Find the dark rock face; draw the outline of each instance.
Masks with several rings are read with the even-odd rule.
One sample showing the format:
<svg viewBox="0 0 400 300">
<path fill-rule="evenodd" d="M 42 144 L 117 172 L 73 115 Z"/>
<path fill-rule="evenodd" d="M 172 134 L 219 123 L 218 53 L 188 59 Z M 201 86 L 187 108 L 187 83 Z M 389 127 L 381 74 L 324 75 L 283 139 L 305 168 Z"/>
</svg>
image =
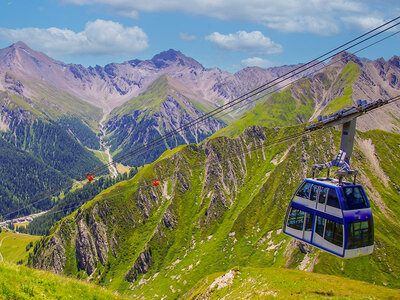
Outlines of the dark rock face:
<svg viewBox="0 0 400 300">
<path fill-rule="evenodd" d="M 115 237 L 110 237 L 107 231 L 107 225 L 104 220 L 107 220 L 107 212 L 104 208 L 100 210 L 98 205 L 95 205 L 89 214 L 84 215 L 80 214 L 78 215 L 75 222 L 77 226 L 77 233 L 75 239 L 75 245 L 76 259 L 78 264 L 78 268 L 86 271 L 89 276 L 95 271 L 98 260 L 104 266 L 108 259 L 108 253 L 110 249 L 109 242 L 111 238 L 111 243 L 115 245 L 116 241 Z"/>
<path fill-rule="evenodd" d="M 125 280 L 132 282 L 136 280 L 140 274 L 146 274 L 150 267 L 151 267 L 152 259 L 151 249 L 147 249 L 141 253 L 135 262 L 133 266 L 125 276 Z"/>
<path fill-rule="evenodd" d="M 46 242 L 46 239 L 42 239 L 39 244 L 41 247 L 35 248 L 34 254 L 32 257 L 32 261 L 30 262 L 33 267 L 51 271 L 57 274 L 62 274 L 66 265 L 66 261 L 67 257 L 66 249 L 68 246 L 68 241 L 70 238 L 70 234 L 73 229 L 73 223 L 69 222 L 64 222 L 61 226 L 59 231 L 54 235 Z"/>
<path fill-rule="evenodd" d="M 88 275 L 92 274 L 96 267 L 96 249 L 93 241 L 88 229 L 86 225 L 82 219 L 77 220 L 78 231 L 75 239 L 75 252 L 78 265 L 78 268 L 86 271 Z"/>
<path fill-rule="evenodd" d="M 20 81 L 16 79 L 8 73 L 5 73 L 4 81 L 6 89 L 10 91 L 14 92 L 20 95 L 23 95 L 23 90 L 24 86 Z"/>
<path fill-rule="evenodd" d="M 162 219 L 165 226 L 166 227 L 172 230 L 175 229 L 177 221 L 176 220 L 174 216 L 171 212 L 169 208 L 164 212 L 163 219 Z"/>
</svg>

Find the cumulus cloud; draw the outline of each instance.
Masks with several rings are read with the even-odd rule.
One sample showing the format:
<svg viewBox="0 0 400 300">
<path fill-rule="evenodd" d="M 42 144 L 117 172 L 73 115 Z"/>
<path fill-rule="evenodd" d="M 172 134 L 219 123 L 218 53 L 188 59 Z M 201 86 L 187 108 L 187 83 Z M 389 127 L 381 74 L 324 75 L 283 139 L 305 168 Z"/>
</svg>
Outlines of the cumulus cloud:
<svg viewBox="0 0 400 300">
<path fill-rule="evenodd" d="M 248 32 L 244 31 L 239 31 L 233 34 L 224 35 L 220 33 L 215 32 L 210 35 L 206 36 L 205 39 L 218 45 L 219 48 L 232 51 L 240 51 L 253 53 L 258 54 L 263 54 L 274 55 L 279 54 L 283 52 L 283 48 L 281 45 L 274 42 L 269 38 L 265 36 L 259 31 Z"/>
<path fill-rule="evenodd" d="M 343 17 L 342 20 L 346 23 L 350 25 L 352 25 L 364 31 L 372 29 L 386 22 L 381 18 L 376 17 L 372 16 L 353 16 L 351 17 Z"/>
<path fill-rule="evenodd" d="M 379 0 L 290 0 L 283 1 L 269 0 L 232 0 L 228 1 L 218 0 L 134 0 L 62 0 L 77 5 L 87 5 L 102 4 L 110 7 L 112 11 L 135 18 L 138 18 L 140 12 L 158 12 L 175 11 L 190 14 L 206 16 L 222 20 L 231 21 L 258 22 L 269 28 L 283 32 L 309 32 L 321 35 L 331 35 L 339 32 L 342 24 L 342 17 L 361 17 L 369 14 L 374 11 L 374 7 L 378 6 L 381 7 L 381 11 L 392 10 L 397 2 L 390 0 L 385 1 Z"/>
<path fill-rule="evenodd" d="M 190 41 L 196 40 L 198 38 L 194 35 L 193 35 L 186 33 L 181 33 L 183 32 L 179 33 L 179 37 L 181 40 Z"/>
<path fill-rule="evenodd" d="M 135 52 L 144 51 L 148 46 L 148 38 L 145 32 L 140 28 L 136 26 L 132 27 L 125 27 L 119 23 L 111 21 L 99 20 L 87 23 L 83 31 L 76 33 L 68 29 L 62 29 L 53 27 L 44 29 L 38 28 L 9 29 L 5 28 L 0 28 L 0 38 L 11 43 L 18 41 L 23 41 L 34 48 L 45 52 L 50 55 L 57 57 L 65 55 L 88 54 L 93 55 L 107 55 L 111 56 L 130 55 Z"/>
<path fill-rule="evenodd" d="M 246 66 L 247 67 L 253 67 L 255 66 L 263 68 L 268 68 L 278 66 L 279 64 L 266 59 L 265 59 L 258 57 L 250 57 L 252 58 L 248 58 L 241 61 L 242 65 Z"/>
</svg>

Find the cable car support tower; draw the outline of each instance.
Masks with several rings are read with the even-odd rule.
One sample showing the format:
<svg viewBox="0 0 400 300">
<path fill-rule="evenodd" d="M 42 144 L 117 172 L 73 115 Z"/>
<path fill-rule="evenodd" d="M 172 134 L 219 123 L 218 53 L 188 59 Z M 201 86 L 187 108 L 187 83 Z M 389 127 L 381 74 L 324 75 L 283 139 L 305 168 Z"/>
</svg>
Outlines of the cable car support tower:
<svg viewBox="0 0 400 300">
<path fill-rule="evenodd" d="M 330 168 L 334 166 L 339 168 L 336 174 L 339 181 L 339 185 L 342 185 L 343 178 L 347 176 L 353 176 L 353 184 L 356 184 L 356 177 L 359 170 L 352 170 L 350 167 L 350 158 L 352 154 L 356 129 L 356 121 L 358 117 L 380 106 L 387 104 L 388 100 L 379 100 L 369 103 L 365 100 L 358 100 L 357 105 L 349 108 L 342 109 L 328 116 L 318 116 L 318 122 L 305 128 L 306 131 L 314 131 L 319 129 L 342 125 L 340 148 L 338 154 L 334 160 L 321 164 L 312 164 L 312 175 L 313 179 L 322 169 L 328 169 L 327 176 L 329 179 Z"/>
</svg>

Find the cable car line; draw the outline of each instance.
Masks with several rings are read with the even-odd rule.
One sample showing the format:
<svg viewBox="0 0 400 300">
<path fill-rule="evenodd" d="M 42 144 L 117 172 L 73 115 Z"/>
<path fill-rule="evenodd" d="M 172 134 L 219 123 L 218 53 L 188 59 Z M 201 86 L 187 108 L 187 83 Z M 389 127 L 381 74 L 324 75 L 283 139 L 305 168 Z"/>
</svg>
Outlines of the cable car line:
<svg viewBox="0 0 400 300">
<path fill-rule="evenodd" d="M 321 63 L 320 61 L 311 66 L 291 75 L 290 77 L 282 79 L 285 76 L 303 67 L 308 65 L 338 49 L 342 48 L 363 37 L 399 19 L 399 16 L 391 20 L 348 42 L 301 66 L 247 93 L 217 108 L 198 118 L 187 123 L 176 129 L 171 131 L 163 136 L 143 145 L 132 151 L 86 174 L 80 179 L 86 178 L 87 174 L 93 174 L 106 168 L 111 164 L 122 161 L 133 155 L 140 153 L 140 151 L 144 150 L 143 154 L 151 147 L 166 139 L 175 135 L 182 131 L 211 117 L 242 102 L 247 99 L 258 94 L 263 91 L 276 85 L 281 82 L 301 73 Z M 11 212 L 2 216 L 4 218 L 20 211 L 26 208 L 45 200 L 49 197 L 57 194 L 64 189 L 71 187 L 71 184 L 66 184 L 62 186 L 52 190 L 37 198 L 32 202 L 25 206 L 13 212 Z M 324 59 L 323 61 L 364 42 L 400 24 L 399 22 L 378 32 L 371 36 L 339 52 Z M 274 82 L 276 82 L 271 86 L 267 86 Z"/>
<path fill-rule="evenodd" d="M 327 128 L 329 126 L 321 126 L 323 127 L 318 127 L 312 130 L 306 130 L 276 139 L 271 142 L 267 144 L 261 144 L 253 147 L 244 151 L 240 151 L 236 153 L 219 160 L 218 162 L 213 164 L 209 164 L 208 167 L 215 165 L 218 165 L 221 161 L 226 162 L 233 158 L 238 157 L 238 154 L 247 154 L 256 151 L 260 149 L 265 149 L 303 137 L 311 134 L 318 130 Z M 144 189 L 148 190 L 150 188 L 154 187 L 153 179 L 139 182 L 138 181 L 138 185 L 131 188 L 123 192 L 114 194 L 110 196 L 103 196 L 102 199 L 104 200 L 112 198 L 135 190 Z M 75 207 L 79 207 L 83 206 L 86 202 L 98 196 L 98 195 L 92 197 L 82 200 L 83 203 L 75 206 L 70 207 L 60 211 L 59 212 L 71 209 Z M 387 100 L 386 106 L 400 100 L 400 94 L 399 96 L 393 97 Z M 167 176 L 160 177 L 156 177 L 158 182 L 157 187 L 160 183 L 160 182 L 170 178 L 176 174 L 174 173 Z M 202 164 L 197 167 L 192 167 L 191 169 L 192 171 L 205 168 L 206 165 Z M 369 114 L 373 112 L 373 110 L 381 108 L 383 106 L 377 106 L 373 108 L 368 110 L 365 114 Z M 282 207 L 278 205 L 277 208 L 284 212 L 286 211 Z M 46 215 L 53 214 L 57 212 L 48 212 Z"/>
<path fill-rule="evenodd" d="M 311 131 L 305 130 L 297 133 L 279 138 L 274 140 L 268 144 L 261 144 L 246 150 L 247 151 L 240 151 L 230 156 L 223 158 L 222 161 L 229 162 L 232 157 L 236 157 L 240 154 L 247 154 L 256 151 L 260 149 L 266 149 L 289 141 L 295 139 L 312 134 L 316 131 L 327 127 L 320 127 L 316 129 Z M 129 192 L 136 191 L 142 189 L 147 189 L 154 187 L 154 180 L 149 181 L 147 180 L 141 182 L 136 186 L 125 191 L 107 196 L 103 196 L 102 200 L 110 199 Z M 95 197 L 92 197 L 82 200 L 83 203 L 60 210 L 46 213 L 47 216 L 53 214 L 74 209 L 81 207 L 88 201 L 98 196 L 97 194 Z M 172 177 L 176 174 L 174 173 L 168 176 L 158 177 L 157 181 L 158 181 L 157 187 L 159 182 Z M 388 104 L 390 104 L 400 100 L 400 96 L 396 96 L 388 100 Z M 282 212 L 286 212 L 281 205 L 274 206 Z M 200 165 L 196 168 L 191 168 L 192 171 L 204 168 L 204 165 Z M 219 164 L 221 161 L 220 159 L 217 163 L 208 165 L 209 167 L 215 165 Z M 366 112 L 369 114 L 375 109 L 379 108 L 381 107 L 377 107 Z"/>
<path fill-rule="evenodd" d="M 326 60 L 327 60 L 344 51 L 346 51 L 358 45 L 367 41 L 372 38 L 397 26 L 400 25 L 400 22 L 395 24 L 378 32 L 373 35 L 358 42 L 320 61 L 316 62 L 313 60 L 269 82 L 237 98 L 219 107 L 214 109 L 207 113 L 173 130 L 154 140 L 139 147 L 132 151 L 127 153 L 100 167 L 90 172 L 95 173 L 100 171 L 117 162 L 120 162 L 138 153 L 143 150 L 146 150 L 163 141 L 187 129 L 192 126 L 204 121 L 213 116 L 246 100 L 249 98 L 277 85 L 278 84 L 315 66 Z M 339 49 L 355 40 L 357 40 L 369 33 L 366 33 L 359 37 L 334 49 Z M 379 28 L 400 18 L 400 16 L 378 27 Z M 292 72 L 310 64 L 312 65 L 299 71 L 293 73 Z M 332 53 L 333 49 L 325 54 L 319 57 L 320 58 L 328 54 Z M 291 73 L 293 74 L 287 78 L 282 78 Z M 377 30 L 377 28 L 370 31 L 371 32 Z M 270 83 L 274 83 L 270 87 Z"/>
<path fill-rule="evenodd" d="M 267 93 L 260 96 L 247 102 L 241 106 L 240 106 L 235 109 L 238 109 L 249 105 L 250 104 L 255 102 L 273 93 L 280 91 L 284 88 L 296 82 L 301 79 L 299 79 L 292 82 L 289 82 L 272 91 L 268 91 Z M 394 36 L 400 33 L 400 31 L 397 31 L 385 37 L 366 46 L 358 50 L 351 53 L 353 55 L 354 55 L 385 40 Z M 311 73 L 309 74 L 311 75 L 316 73 L 340 61 L 342 59 L 338 59 L 334 61 L 331 61 L 327 64 L 317 69 Z M 229 111 L 228 111 L 223 114 L 218 116 L 220 117 L 224 116 L 232 112 L 233 110 Z"/>
</svg>

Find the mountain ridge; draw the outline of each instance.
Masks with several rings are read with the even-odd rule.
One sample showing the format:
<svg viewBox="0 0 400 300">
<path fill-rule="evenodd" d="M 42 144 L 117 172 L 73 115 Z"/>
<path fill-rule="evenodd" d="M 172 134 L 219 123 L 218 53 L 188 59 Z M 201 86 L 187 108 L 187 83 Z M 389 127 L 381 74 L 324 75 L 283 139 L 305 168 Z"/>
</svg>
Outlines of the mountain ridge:
<svg viewBox="0 0 400 300">
<path fill-rule="evenodd" d="M 136 96 L 147 88 L 155 79 L 164 74 L 168 74 L 180 81 L 197 95 L 197 100 L 213 103 L 220 101 L 226 102 L 234 97 L 238 97 L 244 92 L 277 77 L 279 67 L 272 68 L 270 73 L 267 69 L 253 67 L 244 69 L 234 74 L 222 71 L 217 68 L 206 69 L 198 61 L 184 55 L 179 51 L 171 49 L 154 55 L 152 59 L 143 61 L 139 60 L 132 60 L 121 63 L 110 63 L 103 67 L 99 66 L 85 68 L 81 65 L 69 64 L 54 60 L 43 53 L 34 51 L 21 41 L 6 48 L 0 50 L 0 74 L 3 78 L 0 82 L 0 89 L 5 87 L 4 72 L 8 71 L 20 81 L 29 80 L 39 81 L 43 80 L 68 93 L 84 100 L 101 108 L 106 112 Z M 31 97 L 38 93 L 33 89 L 25 88 L 26 96 Z M 254 82 L 254 73 L 259 74 Z M 286 70 L 292 66 L 282 66 Z M 308 73 L 300 76 L 307 76 Z"/>
</svg>

